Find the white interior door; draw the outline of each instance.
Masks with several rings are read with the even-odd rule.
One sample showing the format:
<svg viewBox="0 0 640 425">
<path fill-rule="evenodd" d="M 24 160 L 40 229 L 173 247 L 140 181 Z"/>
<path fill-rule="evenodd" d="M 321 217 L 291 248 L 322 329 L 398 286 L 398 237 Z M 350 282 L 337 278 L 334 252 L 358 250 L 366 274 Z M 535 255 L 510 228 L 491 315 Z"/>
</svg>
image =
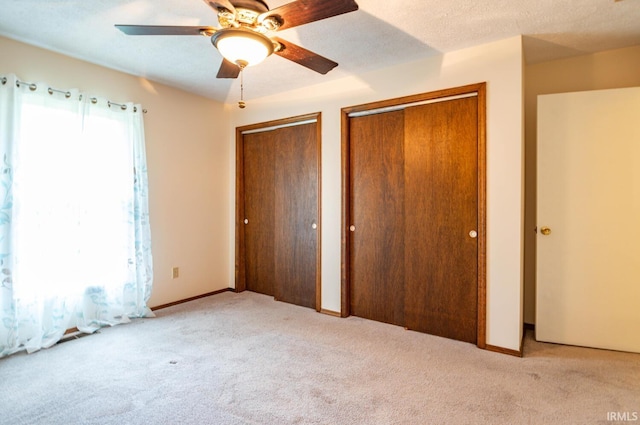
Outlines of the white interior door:
<svg viewBox="0 0 640 425">
<path fill-rule="evenodd" d="M 538 96 L 537 274 L 536 338 L 541 341 L 625 351 L 640 352 L 640 88 L 631 88 Z M 550 234 L 543 235 L 543 228 L 550 229 Z"/>
</svg>

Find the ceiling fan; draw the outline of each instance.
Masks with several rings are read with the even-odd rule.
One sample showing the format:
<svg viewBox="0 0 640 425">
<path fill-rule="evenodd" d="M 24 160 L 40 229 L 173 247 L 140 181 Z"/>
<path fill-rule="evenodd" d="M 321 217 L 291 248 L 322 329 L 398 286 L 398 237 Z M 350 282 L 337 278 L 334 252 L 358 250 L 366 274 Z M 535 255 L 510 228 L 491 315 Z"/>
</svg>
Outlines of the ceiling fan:
<svg viewBox="0 0 640 425">
<path fill-rule="evenodd" d="M 271 10 L 263 0 L 203 0 L 217 12 L 220 28 L 208 26 L 166 26 L 144 25 L 114 25 L 127 35 L 203 35 L 211 38 L 211 42 L 224 57 L 216 78 L 236 78 L 245 67 L 257 64 L 273 53 L 324 75 L 338 65 L 336 62 L 270 34 L 279 30 L 286 29 L 358 10 L 358 6 L 354 0 L 297 0 Z"/>
</svg>

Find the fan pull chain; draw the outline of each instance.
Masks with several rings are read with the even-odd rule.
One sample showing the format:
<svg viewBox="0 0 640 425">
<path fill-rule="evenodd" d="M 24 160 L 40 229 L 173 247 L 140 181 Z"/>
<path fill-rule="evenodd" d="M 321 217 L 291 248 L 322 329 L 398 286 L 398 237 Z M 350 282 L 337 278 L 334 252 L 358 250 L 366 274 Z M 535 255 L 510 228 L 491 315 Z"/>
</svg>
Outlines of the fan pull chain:
<svg viewBox="0 0 640 425">
<path fill-rule="evenodd" d="M 240 109 L 244 109 L 246 106 L 245 102 L 244 101 L 244 93 L 243 74 L 244 66 L 241 66 L 240 68 L 240 72 L 241 92 L 241 96 L 238 105 Z"/>
</svg>

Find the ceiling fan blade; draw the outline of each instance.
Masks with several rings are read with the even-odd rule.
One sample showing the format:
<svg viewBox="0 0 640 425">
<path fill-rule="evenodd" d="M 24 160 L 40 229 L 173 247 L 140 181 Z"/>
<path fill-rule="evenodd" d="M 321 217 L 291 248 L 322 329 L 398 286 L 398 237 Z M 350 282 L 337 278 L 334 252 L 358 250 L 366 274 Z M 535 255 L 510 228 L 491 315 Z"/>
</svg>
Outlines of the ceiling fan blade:
<svg viewBox="0 0 640 425">
<path fill-rule="evenodd" d="M 202 35 L 204 32 L 212 34 L 218 30 L 214 27 L 206 26 L 166 26 L 144 25 L 116 25 L 114 26 L 127 35 Z"/>
<path fill-rule="evenodd" d="M 219 78 L 237 78 L 240 72 L 240 67 L 224 58 L 223 59 L 216 77 Z"/>
<path fill-rule="evenodd" d="M 358 4 L 353 0 L 325 0 L 321 1 L 305 0 L 299 0 L 284 5 L 264 13 L 259 16 L 258 23 L 270 16 L 277 15 L 281 18 L 283 22 L 279 28 L 281 30 L 328 18 L 342 14 L 358 10 Z"/>
<path fill-rule="evenodd" d="M 283 47 L 274 53 L 280 56 L 297 63 L 319 73 L 323 74 L 327 73 L 338 65 L 338 63 L 317 54 L 292 43 L 276 37 L 271 38 L 278 42 Z"/>
<path fill-rule="evenodd" d="M 236 9 L 235 8 L 229 0 L 202 0 L 206 3 L 213 9 L 217 12 L 219 8 L 224 8 L 235 14 L 236 13 Z"/>
</svg>

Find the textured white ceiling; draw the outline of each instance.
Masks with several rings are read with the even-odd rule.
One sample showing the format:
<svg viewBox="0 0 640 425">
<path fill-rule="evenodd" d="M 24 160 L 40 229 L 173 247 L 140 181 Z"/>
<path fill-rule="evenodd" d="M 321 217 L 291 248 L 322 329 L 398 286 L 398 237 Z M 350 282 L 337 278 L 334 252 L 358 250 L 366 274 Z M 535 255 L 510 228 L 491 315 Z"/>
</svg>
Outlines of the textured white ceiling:
<svg viewBox="0 0 640 425">
<path fill-rule="evenodd" d="M 514 36 L 524 34 L 525 58 L 530 63 L 640 44 L 640 0 L 396 0 L 356 0 L 360 7 L 358 11 L 279 32 L 278 36 L 338 62 L 339 66 L 324 76 L 273 54 L 262 63 L 245 71 L 245 89 L 248 98 L 256 98 L 368 71 Z M 226 102 L 236 102 L 239 89 L 239 81 L 215 79 L 221 58 L 208 38 L 200 36 L 127 36 L 114 28 L 114 24 L 165 25 L 218 25 L 215 12 L 200 0 L 0 0 L 0 35 L 45 48 Z M 270 7 L 275 8 L 292 0 L 266 0 Z"/>
</svg>

